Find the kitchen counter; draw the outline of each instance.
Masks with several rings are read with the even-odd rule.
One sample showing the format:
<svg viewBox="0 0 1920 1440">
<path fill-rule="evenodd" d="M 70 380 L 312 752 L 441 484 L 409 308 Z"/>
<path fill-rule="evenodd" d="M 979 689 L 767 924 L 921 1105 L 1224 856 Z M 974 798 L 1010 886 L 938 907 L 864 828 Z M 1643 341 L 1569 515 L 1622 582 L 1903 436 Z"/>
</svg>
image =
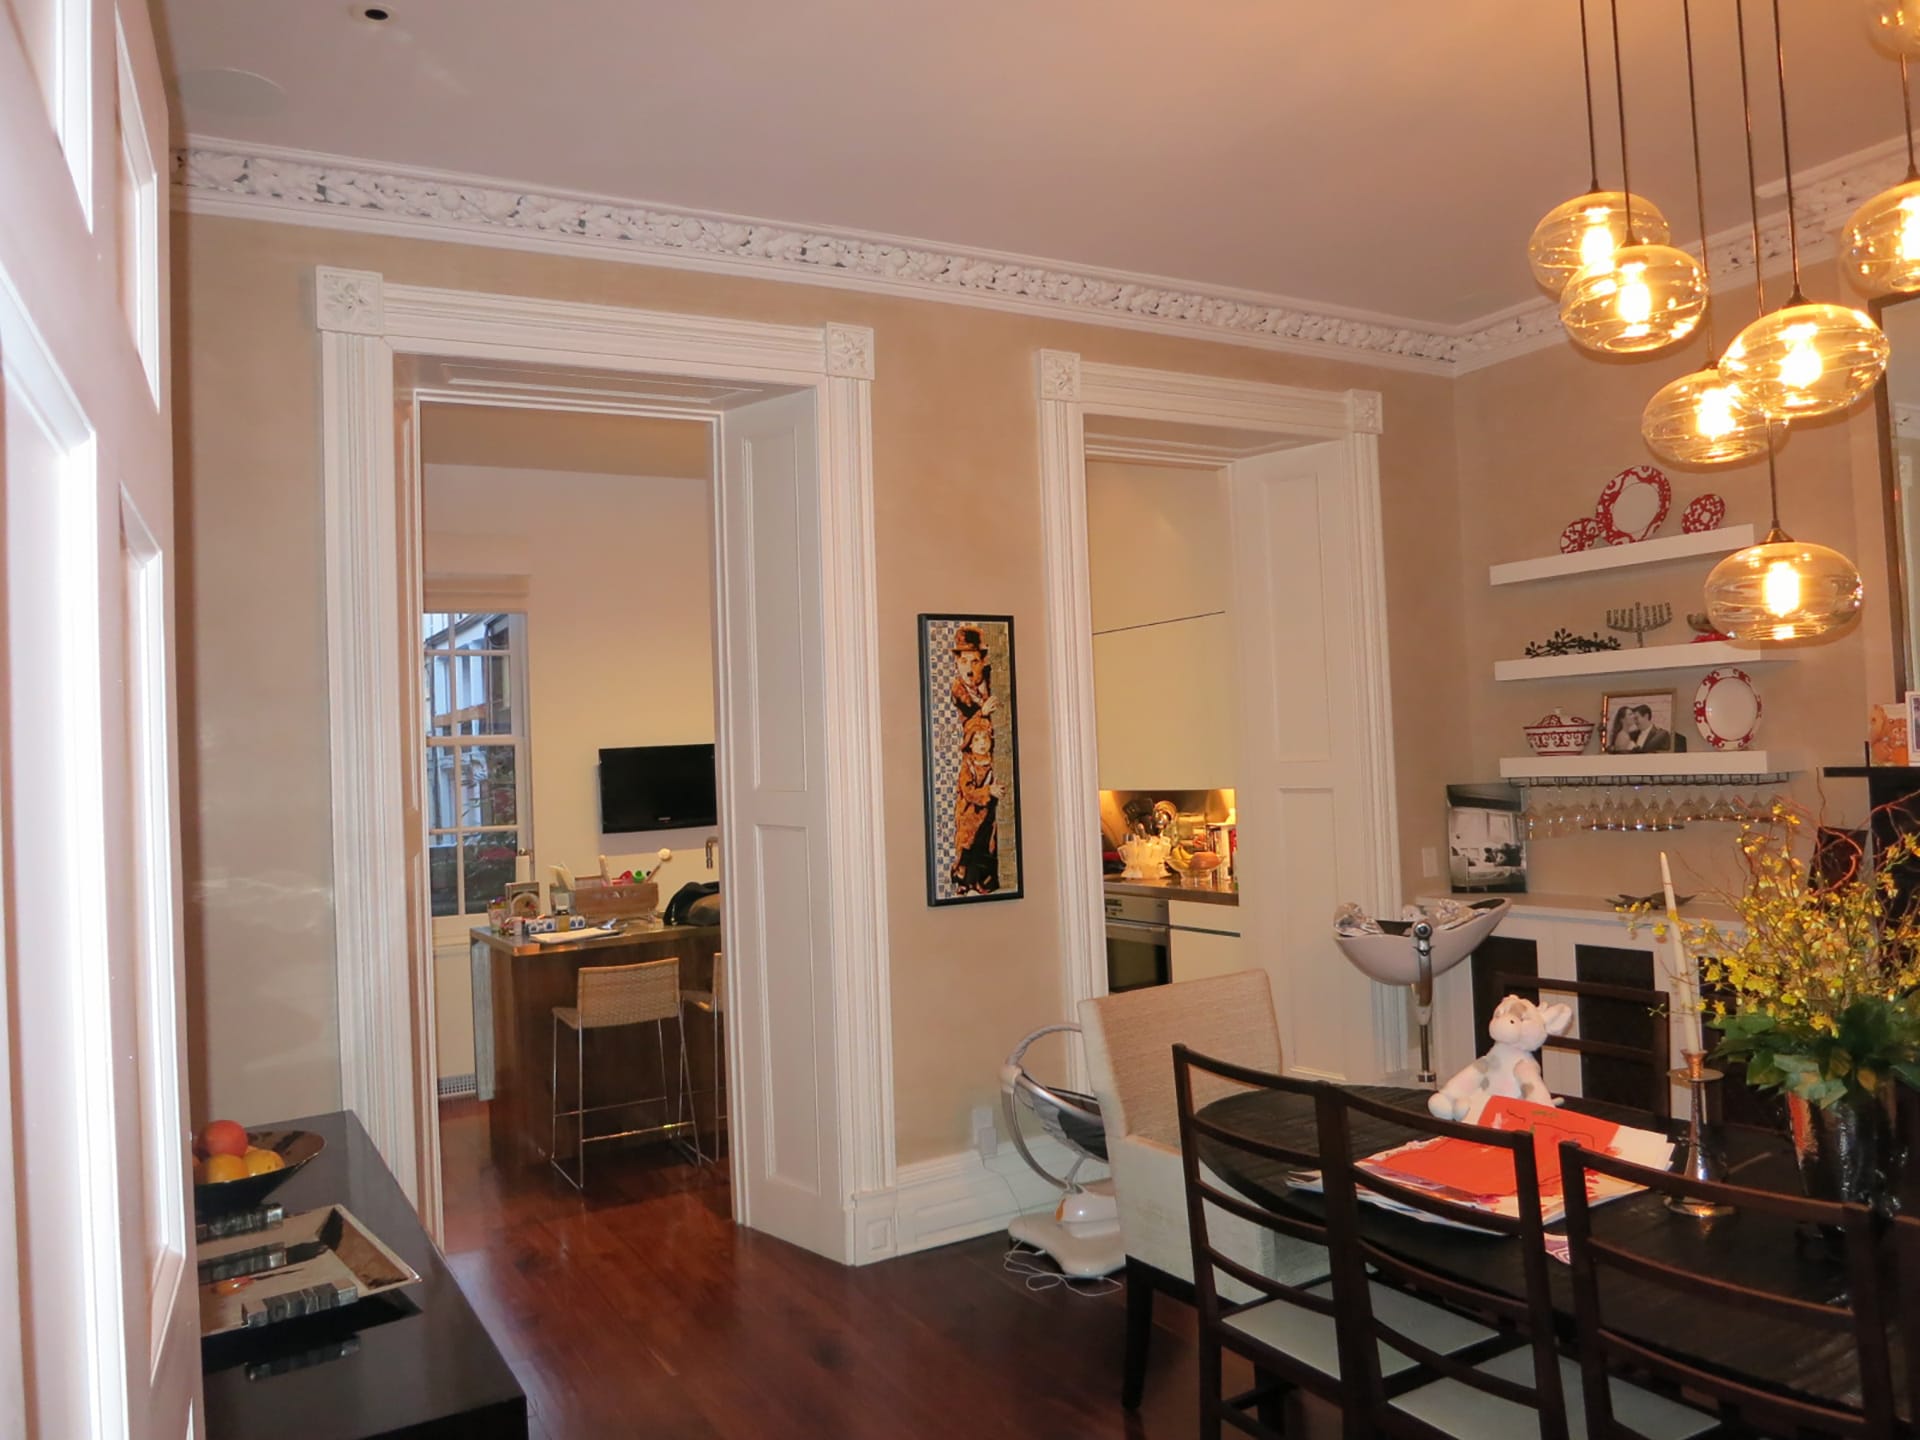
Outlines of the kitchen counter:
<svg viewBox="0 0 1920 1440">
<path fill-rule="evenodd" d="M 1237 881 L 1231 882 L 1224 888 L 1186 886 L 1176 879 L 1142 880 L 1123 880 L 1116 877 L 1105 877 L 1103 887 L 1106 893 L 1191 902 L 1238 906 Z"/>
</svg>

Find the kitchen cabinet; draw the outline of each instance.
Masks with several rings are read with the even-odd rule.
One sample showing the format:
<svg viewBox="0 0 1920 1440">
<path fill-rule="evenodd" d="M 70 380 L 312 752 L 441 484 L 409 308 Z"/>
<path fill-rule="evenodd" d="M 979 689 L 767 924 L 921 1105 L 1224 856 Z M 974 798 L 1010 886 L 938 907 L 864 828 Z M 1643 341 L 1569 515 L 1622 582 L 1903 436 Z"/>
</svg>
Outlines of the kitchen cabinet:
<svg viewBox="0 0 1920 1440">
<path fill-rule="evenodd" d="M 1243 955 L 1237 907 L 1216 904 L 1172 901 L 1168 904 L 1170 978 L 1175 983 L 1227 974 L 1250 968 Z"/>
</svg>

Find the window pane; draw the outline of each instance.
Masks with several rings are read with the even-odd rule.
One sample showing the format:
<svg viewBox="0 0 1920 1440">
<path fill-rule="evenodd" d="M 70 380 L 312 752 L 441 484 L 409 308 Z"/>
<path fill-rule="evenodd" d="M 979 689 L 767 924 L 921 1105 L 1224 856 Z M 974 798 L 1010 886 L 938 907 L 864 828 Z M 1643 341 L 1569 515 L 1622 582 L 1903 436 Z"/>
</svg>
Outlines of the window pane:
<svg viewBox="0 0 1920 1440">
<path fill-rule="evenodd" d="M 505 885 L 513 881 L 518 843 L 517 832 L 504 831 L 466 837 L 462 848 L 465 868 L 465 913 L 482 915 L 491 901 L 502 897 Z"/>
<path fill-rule="evenodd" d="M 462 655 L 455 662 L 459 684 L 457 733 L 479 735 L 513 734 L 512 663 L 506 656 Z"/>
<path fill-rule="evenodd" d="M 459 755 L 460 814 L 458 824 L 464 827 L 503 826 L 517 824 L 516 759 L 514 747 L 508 745 L 460 746 Z"/>
<path fill-rule="evenodd" d="M 457 801 L 457 748 L 452 746 L 430 745 L 426 751 L 425 767 L 427 824 L 429 829 L 453 829 L 459 824 Z"/>
<path fill-rule="evenodd" d="M 430 735 L 448 735 L 453 733 L 451 713 L 455 706 L 453 679 L 453 667 L 456 662 L 446 655 L 430 655 L 426 658 L 423 682 L 423 695 L 426 713 L 426 733 Z"/>
<path fill-rule="evenodd" d="M 424 649 L 447 649 L 451 639 L 446 633 L 452 617 L 442 612 L 426 612 L 423 616 L 422 632 Z"/>
<path fill-rule="evenodd" d="M 430 882 L 431 912 L 434 916 L 447 916 L 459 913 L 457 890 L 457 867 L 460 850 L 453 835 L 429 836 L 428 847 Z"/>
</svg>

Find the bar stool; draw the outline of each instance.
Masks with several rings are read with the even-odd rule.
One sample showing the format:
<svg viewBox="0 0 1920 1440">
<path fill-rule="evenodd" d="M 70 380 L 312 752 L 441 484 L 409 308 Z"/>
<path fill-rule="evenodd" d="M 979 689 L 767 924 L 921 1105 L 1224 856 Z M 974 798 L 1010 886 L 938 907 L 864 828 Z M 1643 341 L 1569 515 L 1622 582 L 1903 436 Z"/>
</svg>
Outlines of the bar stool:
<svg viewBox="0 0 1920 1440">
<path fill-rule="evenodd" d="M 722 1051 L 726 1002 L 724 960 L 723 954 L 717 952 L 713 958 L 711 989 L 707 991 L 682 991 L 682 1002 L 709 1016 L 712 1029 L 712 1062 L 710 1094 L 715 1097 L 715 1154 L 709 1155 L 700 1149 L 696 1130 L 695 1152 L 703 1163 L 714 1163 L 718 1158 L 718 1132 L 728 1119 L 725 1090 L 725 1070 Z"/>
<path fill-rule="evenodd" d="M 692 1129 L 695 1154 L 699 1153 L 697 1123 L 680 1117 L 684 1103 L 690 1112 L 690 1085 L 681 1012 L 678 957 L 624 966 L 584 967 L 577 972 L 576 1006 L 553 1008 L 552 1078 L 549 1152 L 551 1165 L 577 1190 L 584 1191 L 586 1144 L 644 1134 L 673 1134 Z M 661 1093 L 656 1097 L 641 1097 L 588 1107 L 584 1091 L 584 1051 L 587 1030 L 654 1023 L 659 1057 Z M 587 1114 L 654 1103 L 662 1105 L 663 1124 L 592 1136 L 586 1133 Z M 576 1033 L 576 1109 L 560 1110 L 558 1091 L 558 1034 L 562 1025 Z M 679 1050 L 679 1089 L 674 1098 L 676 1120 L 664 1122 L 668 1090 L 664 1046 L 664 1021 L 674 1019 Z M 557 1154 L 557 1121 L 564 1116 L 578 1118 L 578 1178 L 568 1173 Z"/>
</svg>

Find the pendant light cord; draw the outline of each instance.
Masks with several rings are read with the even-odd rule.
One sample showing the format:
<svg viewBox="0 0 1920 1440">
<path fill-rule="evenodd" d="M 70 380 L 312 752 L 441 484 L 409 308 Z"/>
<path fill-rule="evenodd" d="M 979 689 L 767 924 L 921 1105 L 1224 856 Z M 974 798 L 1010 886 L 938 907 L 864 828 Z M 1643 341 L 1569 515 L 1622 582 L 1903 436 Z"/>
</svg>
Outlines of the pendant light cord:
<svg viewBox="0 0 1920 1440">
<path fill-rule="evenodd" d="M 1696 198 L 1700 231 L 1700 254 L 1703 287 L 1710 296 L 1704 318 L 1706 350 L 1710 363 L 1717 364 L 1717 350 L 1714 331 L 1714 307 L 1711 302 L 1711 279 L 1706 207 L 1702 166 L 1691 14 L 1691 0 L 1682 0 L 1683 25 L 1688 86 L 1693 160 L 1696 185 Z"/>
<path fill-rule="evenodd" d="M 1618 0 L 1610 0 L 1612 39 L 1615 66 L 1616 98 L 1619 126 L 1622 172 L 1622 183 L 1627 245 L 1638 245 L 1634 219 L 1628 160 L 1627 132 L 1624 108 L 1624 87 L 1618 19 Z"/>
<path fill-rule="evenodd" d="M 1778 83 L 1782 130 L 1782 145 L 1789 232 L 1792 284 L 1792 292 L 1788 302 L 1789 306 L 1804 304 L 1805 300 L 1801 287 L 1793 181 L 1787 105 L 1784 41 L 1781 24 L 1779 0 L 1772 0 L 1776 66 Z"/>
<path fill-rule="evenodd" d="M 1761 246 L 1757 173 L 1755 157 L 1753 119 L 1744 15 L 1744 0 L 1735 0 L 1735 10 L 1747 165 L 1749 181 L 1753 265 L 1758 315 L 1767 313 Z"/>
<path fill-rule="evenodd" d="M 1771 520 L 1768 544 L 1777 536 L 1785 538 L 1779 522 L 1777 475 L 1774 446 L 1770 442 L 1767 451 L 1769 499 Z"/>
<path fill-rule="evenodd" d="M 1909 160 L 1908 181 L 1920 180 L 1920 165 L 1916 165 L 1913 132 L 1913 121 L 1908 58 L 1903 52 L 1899 60 L 1902 86 L 1903 110 L 1905 121 L 1905 136 Z"/>
<path fill-rule="evenodd" d="M 1598 173 L 1597 148 L 1587 9 L 1586 0 L 1579 0 L 1579 11 L 1584 88 L 1585 94 L 1587 135 L 1589 143 L 1590 181 L 1589 193 L 1597 193 L 1600 188 Z"/>
</svg>

